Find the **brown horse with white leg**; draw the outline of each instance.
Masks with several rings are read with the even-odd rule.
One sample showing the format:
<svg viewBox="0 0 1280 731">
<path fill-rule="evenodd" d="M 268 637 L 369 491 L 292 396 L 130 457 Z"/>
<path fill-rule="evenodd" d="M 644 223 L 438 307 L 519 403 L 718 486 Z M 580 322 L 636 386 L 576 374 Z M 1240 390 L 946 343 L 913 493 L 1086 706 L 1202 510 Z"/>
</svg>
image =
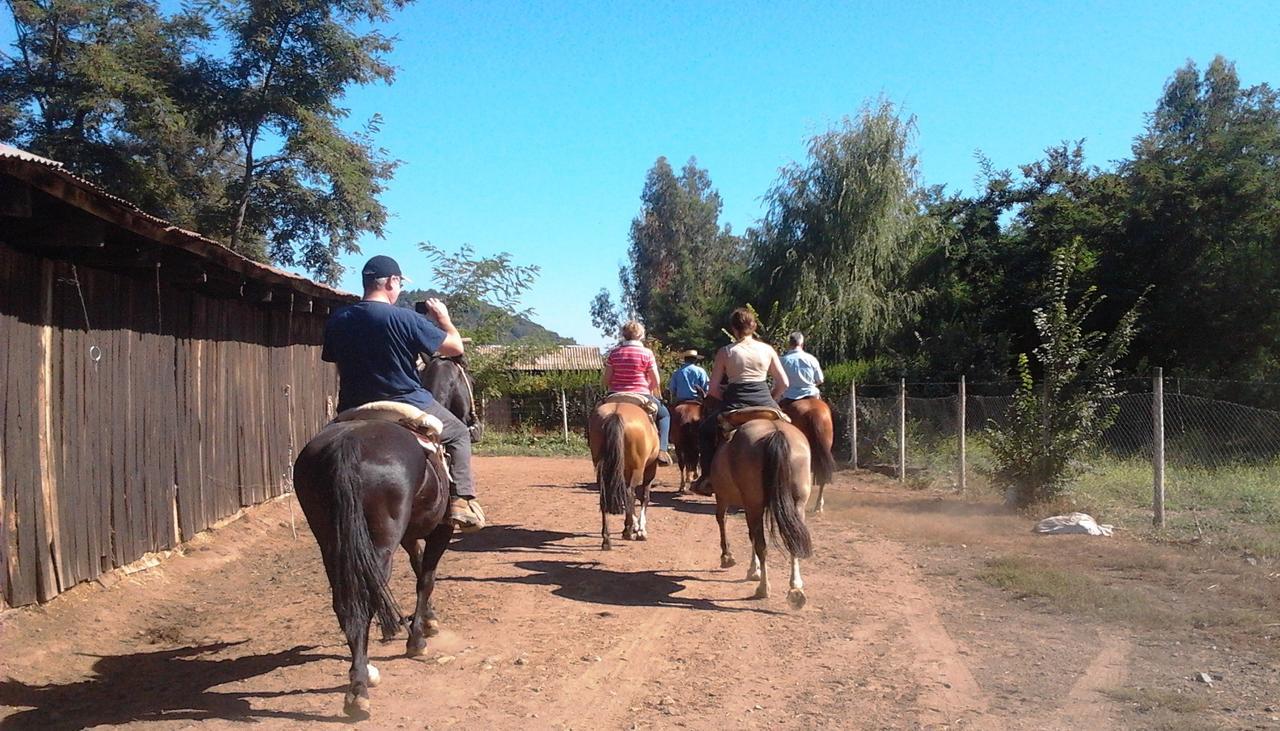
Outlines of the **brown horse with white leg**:
<svg viewBox="0 0 1280 731">
<path fill-rule="evenodd" d="M 684 401 L 675 405 L 671 410 L 671 441 L 675 451 L 677 464 L 680 472 L 680 482 L 679 493 L 687 493 L 687 485 L 698 476 L 699 466 L 699 431 L 703 410 L 702 401 Z"/>
<path fill-rule="evenodd" d="M 378 685 L 379 673 L 368 661 L 368 639 L 371 620 L 378 619 L 385 640 L 395 635 L 401 623 L 400 613 L 387 585 L 393 554 L 398 546 L 406 550 L 417 579 L 417 607 L 408 622 L 407 656 L 423 655 L 427 637 L 439 632 L 431 604 L 437 566 L 453 534 L 453 524 L 445 519 L 449 490 L 439 444 L 429 454 L 411 430 L 387 420 L 336 421 L 324 427 L 302 450 L 294 466 L 295 493 L 318 544 L 332 591 L 333 608 L 348 642 L 352 658 L 343 710 L 354 719 L 367 718 L 370 713 L 369 688 Z"/>
<path fill-rule="evenodd" d="M 623 402 L 607 402 L 597 405 L 589 419 L 589 444 L 600 494 L 602 550 L 612 550 L 608 526 L 608 514 L 626 514 L 623 539 L 647 541 L 647 508 L 650 501 L 651 485 L 656 474 L 659 442 L 657 430 L 648 412 L 639 405 Z"/>
<path fill-rule="evenodd" d="M 788 601 L 794 609 L 802 608 L 806 601 L 800 570 L 800 559 L 811 556 L 812 542 L 804 517 L 804 509 L 809 497 L 811 476 L 810 451 L 805 435 L 793 425 L 781 420 L 753 419 L 741 425 L 718 450 L 712 463 L 710 478 L 715 493 L 722 551 L 721 566 L 727 568 L 736 564 L 727 540 L 726 515 L 729 507 L 741 506 L 744 510 L 753 548 L 752 564 L 747 579 L 760 581 L 753 597 L 766 598 L 769 594 L 765 518 L 767 513 L 791 557 L 791 571 Z"/>
<path fill-rule="evenodd" d="M 779 405 L 792 421 L 806 436 L 810 447 L 813 473 L 813 483 L 819 488 L 815 511 L 822 512 L 824 508 L 824 498 L 825 486 L 832 481 L 835 466 L 833 454 L 834 431 L 832 413 L 829 405 L 820 398 L 804 398 L 806 399 L 784 401 Z"/>
</svg>

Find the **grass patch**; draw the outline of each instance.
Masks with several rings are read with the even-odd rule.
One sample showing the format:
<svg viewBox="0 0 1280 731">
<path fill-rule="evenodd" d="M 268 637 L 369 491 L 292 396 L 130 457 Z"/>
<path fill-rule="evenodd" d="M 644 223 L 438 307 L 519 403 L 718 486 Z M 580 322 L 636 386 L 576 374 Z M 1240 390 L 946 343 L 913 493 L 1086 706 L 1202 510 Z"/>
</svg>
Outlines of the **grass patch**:
<svg viewBox="0 0 1280 731">
<path fill-rule="evenodd" d="M 1112 457 L 1091 460 L 1090 467 L 1072 486 L 1068 499 L 1079 509 L 1138 533 L 1165 540 L 1203 543 L 1231 553 L 1249 553 L 1261 558 L 1280 558 L 1280 464 L 1225 466 L 1214 470 L 1169 465 L 1166 470 L 1166 528 L 1161 532 L 1151 528 L 1152 473 L 1150 464 L 1143 460 L 1119 460 Z"/>
<path fill-rule="evenodd" d="M 1181 714 L 1198 712 L 1206 709 L 1209 705 L 1204 697 L 1193 693 L 1179 693 L 1175 691 L 1140 687 L 1120 687 L 1102 691 L 1104 695 L 1116 701 L 1134 705 L 1139 712 L 1145 713 L 1158 710 L 1170 711 Z"/>
<path fill-rule="evenodd" d="M 1168 620 L 1168 614 L 1152 604 L 1148 597 L 1132 589 L 1122 590 L 1104 585 L 1085 573 L 1064 571 L 1039 564 L 1022 557 L 1002 557 L 990 561 L 977 575 L 980 580 L 1011 593 L 1020 598 L 1040 598 L 1054 608 L 1065 612 L 1094 614 L 1109 620 L 1130 624 L 1158 625 Z"/>
<path fill-rule="evenodd" d="M 482 440 L 473 446 L 473 453 L 482 456 L 530 456 L 553 457 L 582 457 L 589 456 L 589 448 L 585 436 L 576 432 L 570 432 L 568 441 L 559 433 L 551 434 L 523 430 L 506 432 L 494 431 L 486 432 Z"/>
</svg>

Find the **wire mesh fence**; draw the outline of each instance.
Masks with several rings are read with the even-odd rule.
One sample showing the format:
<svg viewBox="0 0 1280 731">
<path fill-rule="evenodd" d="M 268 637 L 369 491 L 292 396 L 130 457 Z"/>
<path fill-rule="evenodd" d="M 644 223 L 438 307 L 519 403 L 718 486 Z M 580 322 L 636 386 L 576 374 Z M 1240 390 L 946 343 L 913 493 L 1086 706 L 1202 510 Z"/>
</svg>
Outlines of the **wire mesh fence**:
<svg viewBox="0 0 1280 731">
<path fill-rule="evenodd" d="M 1234 510 L 1280 523 L 1280 384 L 1192 379 L 1164 379 L 1158 402 L 1153 378 L 1125 378 L 1117 382 L 1117 395 L 1105 401 L 1116 417 L 1095 439 L 1092 451 L 1079 465 L 1083 479 L 1109 483 L 1108 490 L 1135 496 L 1145 495 L 1152 510 L 1161 473 L 1173 509 L 1193 509 L 1235 500 Z M 995 467 L 989 445 L 990 432 L 1003 424 L 1012 405 L 1016 384 L 1008 383 L 942 383 L 857 384 L 849 394 L 827 394 L 835 412 L 845 460 L 919 486 L 982 489 L 991 486 Z M 1157 429 L 1156 404 L 1162 406 L 1162 428 Z"/>
</svg>

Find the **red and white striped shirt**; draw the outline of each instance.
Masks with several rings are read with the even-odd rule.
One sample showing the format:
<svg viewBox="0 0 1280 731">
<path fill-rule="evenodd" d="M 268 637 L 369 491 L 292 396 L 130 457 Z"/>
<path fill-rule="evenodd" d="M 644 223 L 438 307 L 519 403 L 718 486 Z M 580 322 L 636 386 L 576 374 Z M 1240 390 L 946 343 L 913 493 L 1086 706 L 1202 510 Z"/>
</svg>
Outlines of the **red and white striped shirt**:
<svg viewBox="0 0 1280 731">
<path fill-rule="evenodd" d="M 626 341 L 610 351 L 606 358 L 606 363 L 611 367 L 611 377 L 608 387 L 611 392 L 650 393 L 648 374 L 657 369 L 655 355 L 638 341 Z"/>
</svg>

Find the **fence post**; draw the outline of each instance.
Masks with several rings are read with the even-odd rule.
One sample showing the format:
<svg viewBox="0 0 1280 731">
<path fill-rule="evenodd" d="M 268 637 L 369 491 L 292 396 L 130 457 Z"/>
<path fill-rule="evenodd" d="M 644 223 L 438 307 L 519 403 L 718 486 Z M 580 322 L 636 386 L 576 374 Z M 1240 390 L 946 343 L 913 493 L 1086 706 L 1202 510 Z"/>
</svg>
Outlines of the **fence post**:
<svg viewBox="0 0 1280 731">
<path fill-rule="evenodd" d="M 856 469 L 858 465 L 857 446 L 857 410 L 856 387 L 856 381 L 851 380 L 850 387 L 850 435 L 851 465 Z"/>
<path fill-rule="evenodd" d="M 899 483 L 905 483 L 906 467 L 906 395 L 905 378 L 901 378 L 900 383 L 898 433 L 899 431 L 898 468 Z"/>
<path fill-rule="evenodd" d="M 1163 381 L 1162 367 L 1156 367 L 1154 371 L 1152 412 L 1153 420 L 1153 525 L 1160 528 L 1165 527 L 1165 482 Z"/>
<path fill-rule="evenodd" d="M 565 391 L 563 387 L 560 388 L 560 397 L 562 417 L 562 423 L 563 437 L 566 442 L 569 440 L 568 421 L 567 414 L 567 401 Z"/>
<path fill-rule="evenodd" d="M 966 412 L 967 400 L 965 376 L 961 374 L 959 384 L 958 413 L 959 461 L 959 477 L 958 486 L 960 491 L 965 492 L 967 485 L 966 438 Z"/>
</svg>

